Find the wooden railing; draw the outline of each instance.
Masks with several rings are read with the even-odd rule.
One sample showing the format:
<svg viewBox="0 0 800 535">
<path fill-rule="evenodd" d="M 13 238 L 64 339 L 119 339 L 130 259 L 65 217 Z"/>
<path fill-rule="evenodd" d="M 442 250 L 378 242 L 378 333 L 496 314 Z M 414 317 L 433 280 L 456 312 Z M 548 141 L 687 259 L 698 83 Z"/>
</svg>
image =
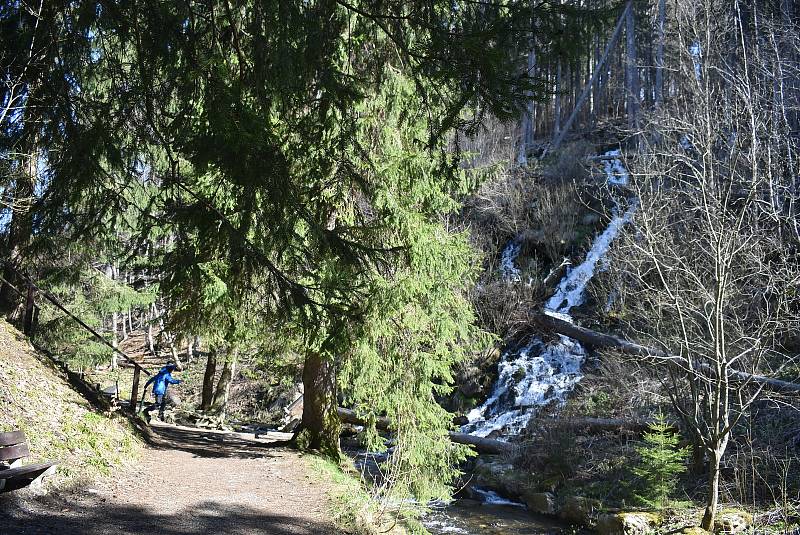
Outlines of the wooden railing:
<svg viewBox="0 0 800 535">
<path fill-rule="evenodd" d="M 133 366 L 133 377 L 129 408 L 132 413 L 136 413 L 136 407 L 139 399 L 138 394 L 141 373 L 151 377 L 151 372 L 142 366 L 124 352 L 112 344 L 98 332 L 70 311 L 55 297 L 45 290 L 37 286 L 29 276 L 15 268 L 10 262 L 6 261 L 5 266 L 7 270 L 15 274 L 17 278 L 25 283 L 26 289 L 22 290 L 0 275 L 0 282 L 8 287 L 22 297 L 25 301 L 23 323 L 23 332 L 32 342 L 37 327 L 40 308 L 36 301 L 36 296 L 40 295 L 51 304 L 64 313 L 101 343 L 107 346 Z"/>
</svg>

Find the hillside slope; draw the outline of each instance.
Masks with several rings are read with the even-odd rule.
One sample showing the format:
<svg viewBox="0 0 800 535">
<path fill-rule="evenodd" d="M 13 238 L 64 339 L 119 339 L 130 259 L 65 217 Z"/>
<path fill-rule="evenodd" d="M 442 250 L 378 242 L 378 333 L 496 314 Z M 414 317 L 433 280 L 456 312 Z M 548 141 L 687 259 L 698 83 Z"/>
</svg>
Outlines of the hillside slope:
<svg viewBox="0 0 800 535">
<path fill-rule="evenodd" d="M 29 462 L 51 460 L 59 462 L 56 475 L 50 478 L 47 485 L 58 485 L 78 479 L 86 479 L 109 474 L 113 468 L 121 466 L 135 459 L 140 449 L 140 443 L 125 419 L 96 412 L 90 404 L 68 384 L 59 370 L 44 357 L 38 354 L 20 332 L 5 321 L 0 321 L 0 432 L 20 428 L 27 434 L 31 451 Z"/>
</svg>

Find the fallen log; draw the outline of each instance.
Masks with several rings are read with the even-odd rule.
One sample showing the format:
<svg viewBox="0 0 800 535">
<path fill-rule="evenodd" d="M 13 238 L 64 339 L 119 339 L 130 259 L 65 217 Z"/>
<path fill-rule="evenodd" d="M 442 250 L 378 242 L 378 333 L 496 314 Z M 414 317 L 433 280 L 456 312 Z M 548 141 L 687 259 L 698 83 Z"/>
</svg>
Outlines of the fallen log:
<svg viewBox="0 0 800 535">
<path fill-rule="evenodd" d="M 450 439 L 455 443 L 473 446 L 478 453 L 497 454 L 506 453 L 512 451 L 514 447 L 512 444 L 498 440 L 474 436 L 465 433 L 449 432 Z M 342 422 L 358 425 L 365 425 L 365 420 L 357 416 L 354 410 L 338 407 L 337 413 Z M 376 421 L 376 427 L 380 429 L 388 429 L 391 423 L 388 417 L 378 417 Z"/>
<path fill-rule="evenodd" d="M 572 338 L 586 345 L 596 348 L 607 348 L 635 356 L 652 357 L 673 361 L 683 361 L 684 359 L 658 349 L 637 344 L 616 336 L 598 332 L 546 314 L 535 314 L 532 321 L 540 327 Z M 728 369 L 728 377 L 742 383 L 752 383 L 782 393 L 796 395 L 800 394 L 800 384 L 732 369 Z M 697 368 L 710 371 L 710 366 L 706 364 L 696 363 Z"/>
<path fill-rule="evenodd" d="M 460 444 L 471 445 L 478 453 L 499 454 L 509 453 L 514 450 L 515 446 L 510 443 L 498 440 L 480 437 L 463 433 L 451 432 L 449 434 L 451 441 Z"/>
<path fill-rule="evenodd" d="M 358 417 L 353 410 L 341 407 L 337 407 L 337 413 L 340 420 L 345 423 L 349 423 L 355 425 L 366 425 L 366 421 L 362 418 Z M 385 417 L 378 417 L 376 421 L 376 427 L 379 429 L 388 429 L 391 423 L 389 418 Z"/>
</svg>

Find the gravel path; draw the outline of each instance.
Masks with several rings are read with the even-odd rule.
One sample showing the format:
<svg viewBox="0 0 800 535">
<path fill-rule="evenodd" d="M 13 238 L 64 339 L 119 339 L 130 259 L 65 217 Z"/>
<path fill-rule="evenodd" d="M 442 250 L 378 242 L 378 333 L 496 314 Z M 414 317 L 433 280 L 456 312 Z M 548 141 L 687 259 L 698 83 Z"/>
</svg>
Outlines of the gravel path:
<svg viewBox="0 0 800 535">
<path fill-rule="evenodd" d="M 10 494 L 0 495 L 0 535 L 25 534 L 161 534 L 165 535 L 204 534 L 236 535 L 253 534 L 298 535 L 333 534 L 338 532 L 328 519 L 326 491 L 324 484 L 311 475 L 303 460 L 297 452 L 283 448 L 268 440 L 255 440 L 240 434 L 202 431 L 196 429 L 159 425 L 154 428 L 154 445 L 147 448 L 137 469 L 104 482 L 79 486 L 71 491 L 41 499 L 32 499 Z"/>
</svg>

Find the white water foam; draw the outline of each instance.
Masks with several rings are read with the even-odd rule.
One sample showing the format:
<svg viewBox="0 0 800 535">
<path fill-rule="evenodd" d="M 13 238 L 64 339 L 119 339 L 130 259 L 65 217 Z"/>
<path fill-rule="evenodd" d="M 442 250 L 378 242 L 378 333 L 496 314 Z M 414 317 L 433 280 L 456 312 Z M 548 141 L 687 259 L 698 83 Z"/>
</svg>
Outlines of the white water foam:
<svg viewBox="0 0 800 535">
<path fill-rule="evenodd" d="M 515 240 L 511 240 L 506 246 L 501 254 L 500 269 L 502 279 L 508 282 L 521 282 L 521 271 L 516 267 L 515 262 L 521 251 L 521 244 Z"/>
<path fill-rule="evenodd" d="M 503 354 L 498 365 L 498 377 L 490 397 L 480 406 L 469 412 L 467 416 L 469 423 L 462 427 L 464 432 L 483 437 L 496 432 L 511 435 L 520 433 L 538 410 L 552 403 L 563 404 L 567 396 L 582 378 L 581 368 L 586 356 L 585 349 L 576 341 L 560 334 L 557 341 L 547 345 L 538 338 L 534 338 L 521 348 Z M 572 308 L 583 303 L 585 288 L 598 269 L 598 265 L 625 224 L 629 222 L 636 208 L 636 203 L 632 203 L 623 214 L 615 214 L 606 229 L 596 237 L 583 262 L 568 272 L 558 285 L 555 293 L 545 305 L 545 313 L 572 322 L 572 318 L 569 313 Z M 629 177 L 619 158 L 619 151 L 610 151 L 605 154 L 616 158 L 606 161 L 604 166 L 608 183 L 613 184 L 627 184 Z M 519 271 L 513 263 L 519 253 L 519 247 L 512 249 L 515 242 L 511 242 L 504 251 L 501 266 L 501 273 L 516 273 L 519 281 Z M 506 258 L 511 269 L 503 271 Z"/>
</svg>

